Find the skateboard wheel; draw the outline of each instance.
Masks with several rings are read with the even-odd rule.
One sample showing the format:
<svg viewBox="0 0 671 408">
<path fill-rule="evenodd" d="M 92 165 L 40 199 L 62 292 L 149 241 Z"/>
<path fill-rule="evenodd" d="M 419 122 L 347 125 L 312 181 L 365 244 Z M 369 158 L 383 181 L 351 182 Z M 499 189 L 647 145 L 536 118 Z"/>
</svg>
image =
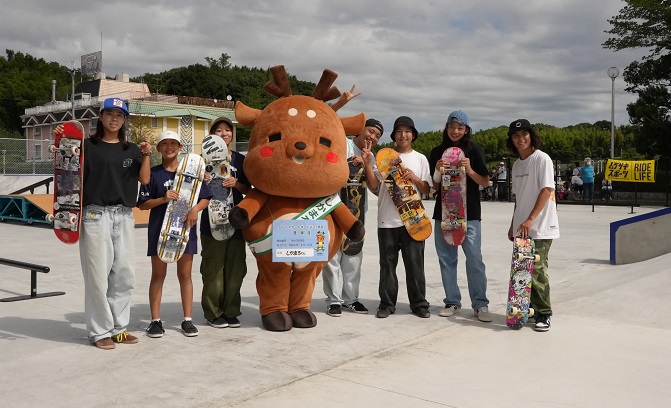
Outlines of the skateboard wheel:
<svg viewBox="0 0 671 408">
<path fill-rule="evenodd" d="M 446 168 L 444 167 L 440 167 L 439 170 L 441 174 L 445 174 L 446 172 Z"/>
<path fill-rule="evenodd" d="M 525 257 L 523 253 L 517 253 L 516 255 L 516 259 L 519 260 L 523 260 Z"/>
<path fill-rule="evenodd" d="M 529 307 L 528 312 L 528 317 L 530 317 L 534 316 L 535 312 L 533 308 Z"/>
<path fill-rule="evenodd" d="M 518 308 L 516 306 L 512 306 L 511 309 L 511 314 L 515 315 L 516 314 L 519 312 Z"/>
<path fill-rule="evenodd" d="M 463 166 L 460 167 L 460 172 L 465 173 L 465 167 Z"/>
<path fill-rule="evenodd" d="M 71 153 L 76 156 L 79 156 L 80 154 L 80 148 L 76 146 L 71 146 Z"/>
<path fill-rule="evenodd" d="M 535 255 L 534 258 L 534 262 L 538 262 L 540 261 L 540 257 L 539 255 Z"/>
<path fill-rule="evenodd" d="M 56 150 L 56 149 L 55 145 L 50 145 L 48 146 L 48 150 L 50 153 L 54 153 Z"/>
<path fill-rule="evenodd" d="M 50 223 L 53 223 L 54 217 L 52 214 L 48 214 L 45 216 L 45 220 Z"/>
<path fill-rule="evenodd" d="M 212 165 L 208 164 L 205 168 L 206 172 L 211 173 L 213 170 L 214 169 Z"/>
<path fill-rule="evenodd" d="M 74 215 L 70 215 L 69 220 L 70 224 L 74 226 L 77 222 L 77 216 L 73 214 Z"/>
<path fill-rule="evenodd" d="M 58 202 L 54 202 L 53 206 L 54 210 L 59 210 L 60 208 L 60 204 Z"/>
<path fill-rule="evenodd" d="M 447 227 L 446 223 L 443 221 L 441 221 L 441 229 L 445 230 Z"/>
<path fill-rule="evenodd" d="M 203 162 L 207 165 L 209 166 L 207 167 L 205 168 L 207 169 L 209 167 L 209 170 L 206 171 L 210 172 L 212 168 L 212 166 L 208 164 L 212 161 L 208 158 L 203 158 Z"/>
</svg>

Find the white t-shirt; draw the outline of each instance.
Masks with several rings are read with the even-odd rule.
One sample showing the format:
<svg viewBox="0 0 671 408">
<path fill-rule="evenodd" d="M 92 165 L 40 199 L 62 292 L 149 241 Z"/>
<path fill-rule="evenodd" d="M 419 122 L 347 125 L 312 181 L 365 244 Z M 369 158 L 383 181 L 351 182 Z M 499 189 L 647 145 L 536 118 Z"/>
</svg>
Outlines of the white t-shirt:
<svg viewBox="0 0 671 408">
<path fill-rule="evenodd" d="M 512 190 L 515 195 L 516 206 L 513 217 L 512 230 L 514 235 L 521 223 L 528 218 L 538 198 L 541 189 L 547 187 L 552 188 L 552 193 L 541 212 L 534 221 L 529 233 L 531 238 L 540 239 L 554 239 L 560 236 L 554 188 L 553 168 L 552 161 L 547 154 L 539 150 L 535 150 L 530 156 L 523 160 L 517 160 L 514 164 L 512 170 Z"/>
<path fill-rule="evenodd" d="M 387 189 L 382 181 L 378 195 L 378 228 L 396 228 L 404 225 Z M 412 170 L 417 177 L 431 185 L 432 181 L 430 172 L 428 159 L 424 155 L 413 150 L 407 153 L 398 153 L 406 168 Z M 379 180 L 381 180 L 380 174 L 376 168 L 376 174 Z M 421 193 L 415 184 L 416 192 L 421 195 Z"/>
</svg>

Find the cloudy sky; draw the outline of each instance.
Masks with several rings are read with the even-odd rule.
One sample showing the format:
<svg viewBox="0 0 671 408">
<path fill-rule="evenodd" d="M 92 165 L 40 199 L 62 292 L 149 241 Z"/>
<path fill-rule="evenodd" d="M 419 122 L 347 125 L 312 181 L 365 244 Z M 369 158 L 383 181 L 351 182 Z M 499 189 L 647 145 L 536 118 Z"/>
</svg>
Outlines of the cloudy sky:
<svg viewBox="0 0 671 408">
<path fill-rule="evenodd" d="M 518 117 L 558 126 L 611 119 L 611 81 L 606 72 L 612 65 L 622 69 L 645 54 L 645 50 L 613 52 L 601 48 L 610 26 L 606 20 L 616 15 L 625 3 L 618 0 L 468 0 L 464 1 L 418 0 L 289 0 L 201 1 L 165 0 L 161 1 L 111 0 L 96 2 L 77 0 L 20 0 L 5 8 L 0 15 L 0 43 L 3 49 L 19 51 L 70 67 L 73 59 L 78 69 L 81 55 L 100 50 L 102 33 L 103 68 L 108 77 L 123 72 L 132 77 L 196 63 L 205 63 L 204 57 L 218 58 L 223 52 L 230 55 L 233 66 L 267 67 L 281 64 L 301 79 L 317 82 L 324 67 L 340 73 L 336 84 L 342 92 L 356 82 L 356 90 L 364 93 L 340 111 L 341 116 L 363 112 L 382 121 L 387 130 L 398 115 L 411 115 L 420 131 L 441 130 L 448 113 L 459 108 L 469 114 L 474 130 L 506 125 Z M 621 74 L 615 81 L 615 124 L 627 123 L 626 104 L 635 100 L 635 96 L 625 92 Z"/>
</svg>

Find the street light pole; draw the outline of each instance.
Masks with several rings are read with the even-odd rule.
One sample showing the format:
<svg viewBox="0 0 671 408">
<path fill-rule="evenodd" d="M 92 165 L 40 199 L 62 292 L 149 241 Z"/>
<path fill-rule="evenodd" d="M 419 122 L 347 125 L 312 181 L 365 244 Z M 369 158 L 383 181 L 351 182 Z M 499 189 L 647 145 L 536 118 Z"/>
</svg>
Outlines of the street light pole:
<svg viewBox="0 0 671 408">
<path fill-rule="evenodd" d="M 615 135 L 614 118 L 614 80 L 618 77 L 619 73 L 618 68 L 614 67 L 610 67 L 607 71 L 607 75 L 611 78 L 612 82 L 611 106 L 611 141 L 610 154 L 610 158 L 614 158 L 614 139 Z"/>
</svg>

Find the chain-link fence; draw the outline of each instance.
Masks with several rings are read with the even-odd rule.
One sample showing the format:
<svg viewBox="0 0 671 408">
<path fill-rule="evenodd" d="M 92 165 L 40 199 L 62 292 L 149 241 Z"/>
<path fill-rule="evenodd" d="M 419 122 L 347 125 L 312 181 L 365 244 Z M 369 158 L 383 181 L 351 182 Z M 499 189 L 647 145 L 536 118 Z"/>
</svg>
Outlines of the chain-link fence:
<svg viewBox="0 0 671 408">
<path fill-rule="evenodd" d="M 49 152 L 49 145 L 53 144 L 53 141 L 48 139 L 39 140 L 25 139 L 4 139 L 0 138 L 0 166 L 1 174 L 41 174 L 48 175 L 53 174 L 53 154 Z"/>
</svg>

